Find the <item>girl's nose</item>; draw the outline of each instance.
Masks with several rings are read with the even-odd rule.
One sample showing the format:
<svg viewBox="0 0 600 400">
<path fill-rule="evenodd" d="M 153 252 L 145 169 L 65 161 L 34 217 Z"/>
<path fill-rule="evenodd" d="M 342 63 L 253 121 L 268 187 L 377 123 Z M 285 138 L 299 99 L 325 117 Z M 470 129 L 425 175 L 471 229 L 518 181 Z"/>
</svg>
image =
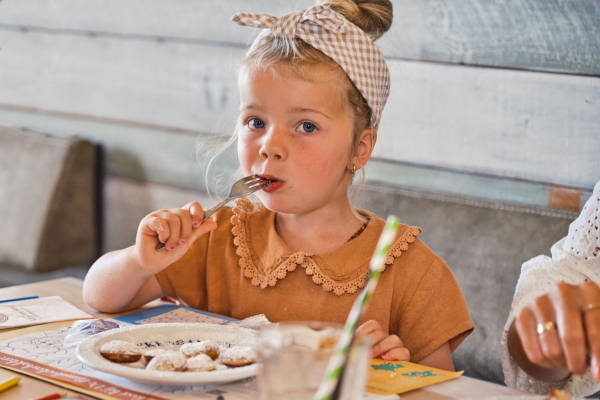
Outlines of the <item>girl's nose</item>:
<svg viewBox="0 0 600 400">
<path fill-rule="evenodd" d="M 286 147 L 287 132 L 282 128 L 273 127 L 264 137 L 263 145 L 260 148 L 260 156 L 265 159 L 284 160 L 287 156 L 287 145 Z"/>
</svg>

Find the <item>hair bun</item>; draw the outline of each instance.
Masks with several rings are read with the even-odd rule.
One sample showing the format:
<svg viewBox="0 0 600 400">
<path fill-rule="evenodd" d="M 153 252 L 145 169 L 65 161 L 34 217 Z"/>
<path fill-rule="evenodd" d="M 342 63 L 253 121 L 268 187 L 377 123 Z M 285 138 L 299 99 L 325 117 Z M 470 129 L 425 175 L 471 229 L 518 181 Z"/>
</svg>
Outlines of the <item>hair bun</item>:
<svg viewBox="0 0 600 400">
<path fill-rule="evenodd" d="M 362 29 L 371 39 L 375 40 L 382 36 L 391 26 L 393 18 L 393 8 L 390 0 L 322 0 L 321 4 L 330 6 L 332 9 L 341 14 L 347 19 Z"/>
</svg>

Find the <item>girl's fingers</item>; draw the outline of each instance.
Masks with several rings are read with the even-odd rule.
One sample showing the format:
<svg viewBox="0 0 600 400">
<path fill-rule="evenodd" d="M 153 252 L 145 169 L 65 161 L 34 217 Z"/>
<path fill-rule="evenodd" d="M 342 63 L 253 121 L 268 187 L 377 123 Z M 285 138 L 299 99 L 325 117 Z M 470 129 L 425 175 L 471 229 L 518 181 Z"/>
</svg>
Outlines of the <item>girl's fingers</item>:
<svg viewBox="0 0 600 400">
<path fill-rule="evenodd" d="M 206 233 L 215 229 L 217 226 L 216 222 L 211 219 L 207 219 L 207 220 L 203 222 L 203 223 L 193 230 L 190 236 L 189 241 L 191 243 L 193 243 L 197 238 Z"/>
<path fill-rule="evenodd" d="M 192 220 L 192 224 L 193 228 L 197 228 L 202 222 L 204 216 L 204 212 L 203 208 L 200 204 L 199 202 L 195 201 L 185 205 L 183 208 L 189 210 Z"/>
<path fill-rule="evenodd" d="M 173 250 L 179 246 L 183 245 L 190 244 L 203 234 L 216 228 L 216 224 L 214 221 L 201 223 L 204 213 L 201 205 L 197 202 L 187 203 L 183 208 L 169 209 L 162 209 L 154 212 L 147 216 L 142 225 L 142 232 L 143 234 L 157 237 L 159 242 L 163 243 L 168 251 Z"/>
<path fill-rule="evenodd" d="M 360 340 L 370 335 L 370 334 L 382 329 L 380 325 L 377 321 L 373 320 L 368 320 L 357 328 L 355 332 L 355 340 Z"/>
<path fill-rule="evenodd" d="M 570 371 L 579 374 L 585 373 L 587 367 L 586 356 L 587 352 L 586 337 L 584 332 L 583 321 L 581 310 L 583 298 L 580 289 L 576 286 L 561 282 L 555 288 L 550 294 L 551 299 L 555 309 L 557 327 L 560 334 L 560 339 L 566 359 L 567 367 Z"/>
<path fill-rule="evenodd" d="M 591 369 L 597 381 L 600 381 L 600 295 L 600 288 L 594 283 L 590 281 L 581 285 L 584 299 L 582 309 L 584 320 L 585 330 L 587 343 L 589 348 L 589 352 L 591 361 Z"/>
<path fill-rule="evenodd" d="M 381 355 L 381 358 L 385 360 L 408 361 L 410 361 L 410 351 L 405 347 L 402 347 L 398 348 L 394 348 L 388 351 Z"/>
<path fill-rule="evenodd" d="M 382 352 L 383 351 L 377 350 L 382 346 L 379 346 L 380 342 L 387 338 L 388 334 L 382 330 L 377 330 L 379 331 L 372 332 L 368 335 L 371 341 L 371 356 L 374 357 L 378 357 Z"/>
<path fill-rule="evenodd" d="M 180 223 L 180 235 L 179 239 L 178 244 L 185 244 L 187 240 L 189 240 L 192 229 L 192 218 L 189 210 L 181 208 L 183 209 L 176 209 L 172 212 L 179 217 Z"/>
<path fill-rule="evenodd" d="M 528 359 L 533 363 L 546 368 L 552 368 L 552 363 L 545 357 L 538 339 L 537 326 L 537 321 L 534 313 L 531 308 L 525 307 L 520 311 L 515 320 L 515 326 L 524 351 Z"/>
<path fill-rule="evenodd" d="M 556 318 L 552 302 L 548 296 L 544 295 L 537 298 L 534 304 L 533 309 L 536 319 L 536 330 L 541 350 L 545 358 L 551 362 L 553 366 L 566 368 L 566 361 L 565 357 L 555 322 Z M 541 326 L 543 330 L 541 333 L 538 329 Z"/>
<path fill-rule="evenodd" d="M 152 216 L 148 218 L 146 225 L 149 230 L 145 230 L 145 234 L 155 235 L 158 239 L 159 242 L 164 243 L 169 239 L 170 233 L 168 222 L 161 218 L 157 216 Z"/>
<path fill-rule="evenodd" d="M 387 335 L 382 332 L 384 337 L 375 344 L 372 347 L 371 351 L 372 357 L 376 357 L 381 356 L 391 350 L 396 348 L 400 348 L 404 347 L 401 339 L 396 335 Z"/>
<path fill-rule="evenodd" d="M 160 213 L 160 217 L 166 220 L 169 226 L 170 234 L 169 238 L 165 244 L 165 247 L 169 250 L 173 250 L 178 244 L 180 237 L 181 222 L 179 216 L 169 211 L 169 212 Z"/>
<path fill-rule="evenodd" d="M 377 321 L 373 320 L 369 320 L 358 327 L 355 333 L 355 340 L 361 340 L 367 337 L 369 337 L 371 344 L 371 357 L 375 358 L 379 356 L 382 352 L 377 350 L 377 345 L 383 340 L 388 337 L 388 333 L 384 332 L 381 326 Z"/>
</svg>

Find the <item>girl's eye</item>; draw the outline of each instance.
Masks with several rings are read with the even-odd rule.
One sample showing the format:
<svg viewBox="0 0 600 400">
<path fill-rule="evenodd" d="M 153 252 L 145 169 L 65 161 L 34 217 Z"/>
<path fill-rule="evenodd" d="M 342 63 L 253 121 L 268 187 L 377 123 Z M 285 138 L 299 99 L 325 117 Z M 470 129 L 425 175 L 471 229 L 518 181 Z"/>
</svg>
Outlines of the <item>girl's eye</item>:
<svg viewBox="0 0 600 400">
<path fill-rule="evenodd" d="M 248 121 L 248 124 L 251 128 L 256 129 L 263 129 L 265 126 L 265 122 L 260 119 L 256 118 L 252 118 Z"/>
<path fill-rule="evenodd" d="M 300 129 L 301 130 L 306 133 L 312 133 L 317 130 L 317 129 L 316 125 L 310 122 L 306 121 L 304 122 L 302 122 L 299 127 Z"/>
</svg>

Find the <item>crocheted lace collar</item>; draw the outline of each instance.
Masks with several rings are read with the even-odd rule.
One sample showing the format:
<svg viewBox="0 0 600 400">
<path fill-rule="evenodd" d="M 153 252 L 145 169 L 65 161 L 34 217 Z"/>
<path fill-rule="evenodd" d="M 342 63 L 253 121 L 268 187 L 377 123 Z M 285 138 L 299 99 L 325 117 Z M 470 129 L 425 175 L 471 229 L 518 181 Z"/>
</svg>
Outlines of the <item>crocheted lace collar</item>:
<svg viewBox="0 0 600 400">
<path fill-rule="evenodd" d="M 279 280 L 285 278 L 288 272 L 295 271 L 298 267 L 303 268 L 306 274 L 312 277 L 312 281 L 327 291 L 333 291 L 337 296 L 354 293 L 365 286 L 368 275 L 369 263 L 378 237 L 385 223 L 373 213 L 362 211 L 371 217 L 366 229 L 357 237 L 331 252 L 323 254 L 312 254 L 300 251 L 291 252 L 274 228 L 274 213 L 243 198 L 236 203 L 231 220 L 235 248 L 239 259 L 238 263 L 245 277 L 249 279 L 253 285 L 263 288 L 276 285 Z M 386 266 L 391 265 L 409 246 L 422 231 L 419 227 L 402 225 L 385 262 Z"/>
</svg>

